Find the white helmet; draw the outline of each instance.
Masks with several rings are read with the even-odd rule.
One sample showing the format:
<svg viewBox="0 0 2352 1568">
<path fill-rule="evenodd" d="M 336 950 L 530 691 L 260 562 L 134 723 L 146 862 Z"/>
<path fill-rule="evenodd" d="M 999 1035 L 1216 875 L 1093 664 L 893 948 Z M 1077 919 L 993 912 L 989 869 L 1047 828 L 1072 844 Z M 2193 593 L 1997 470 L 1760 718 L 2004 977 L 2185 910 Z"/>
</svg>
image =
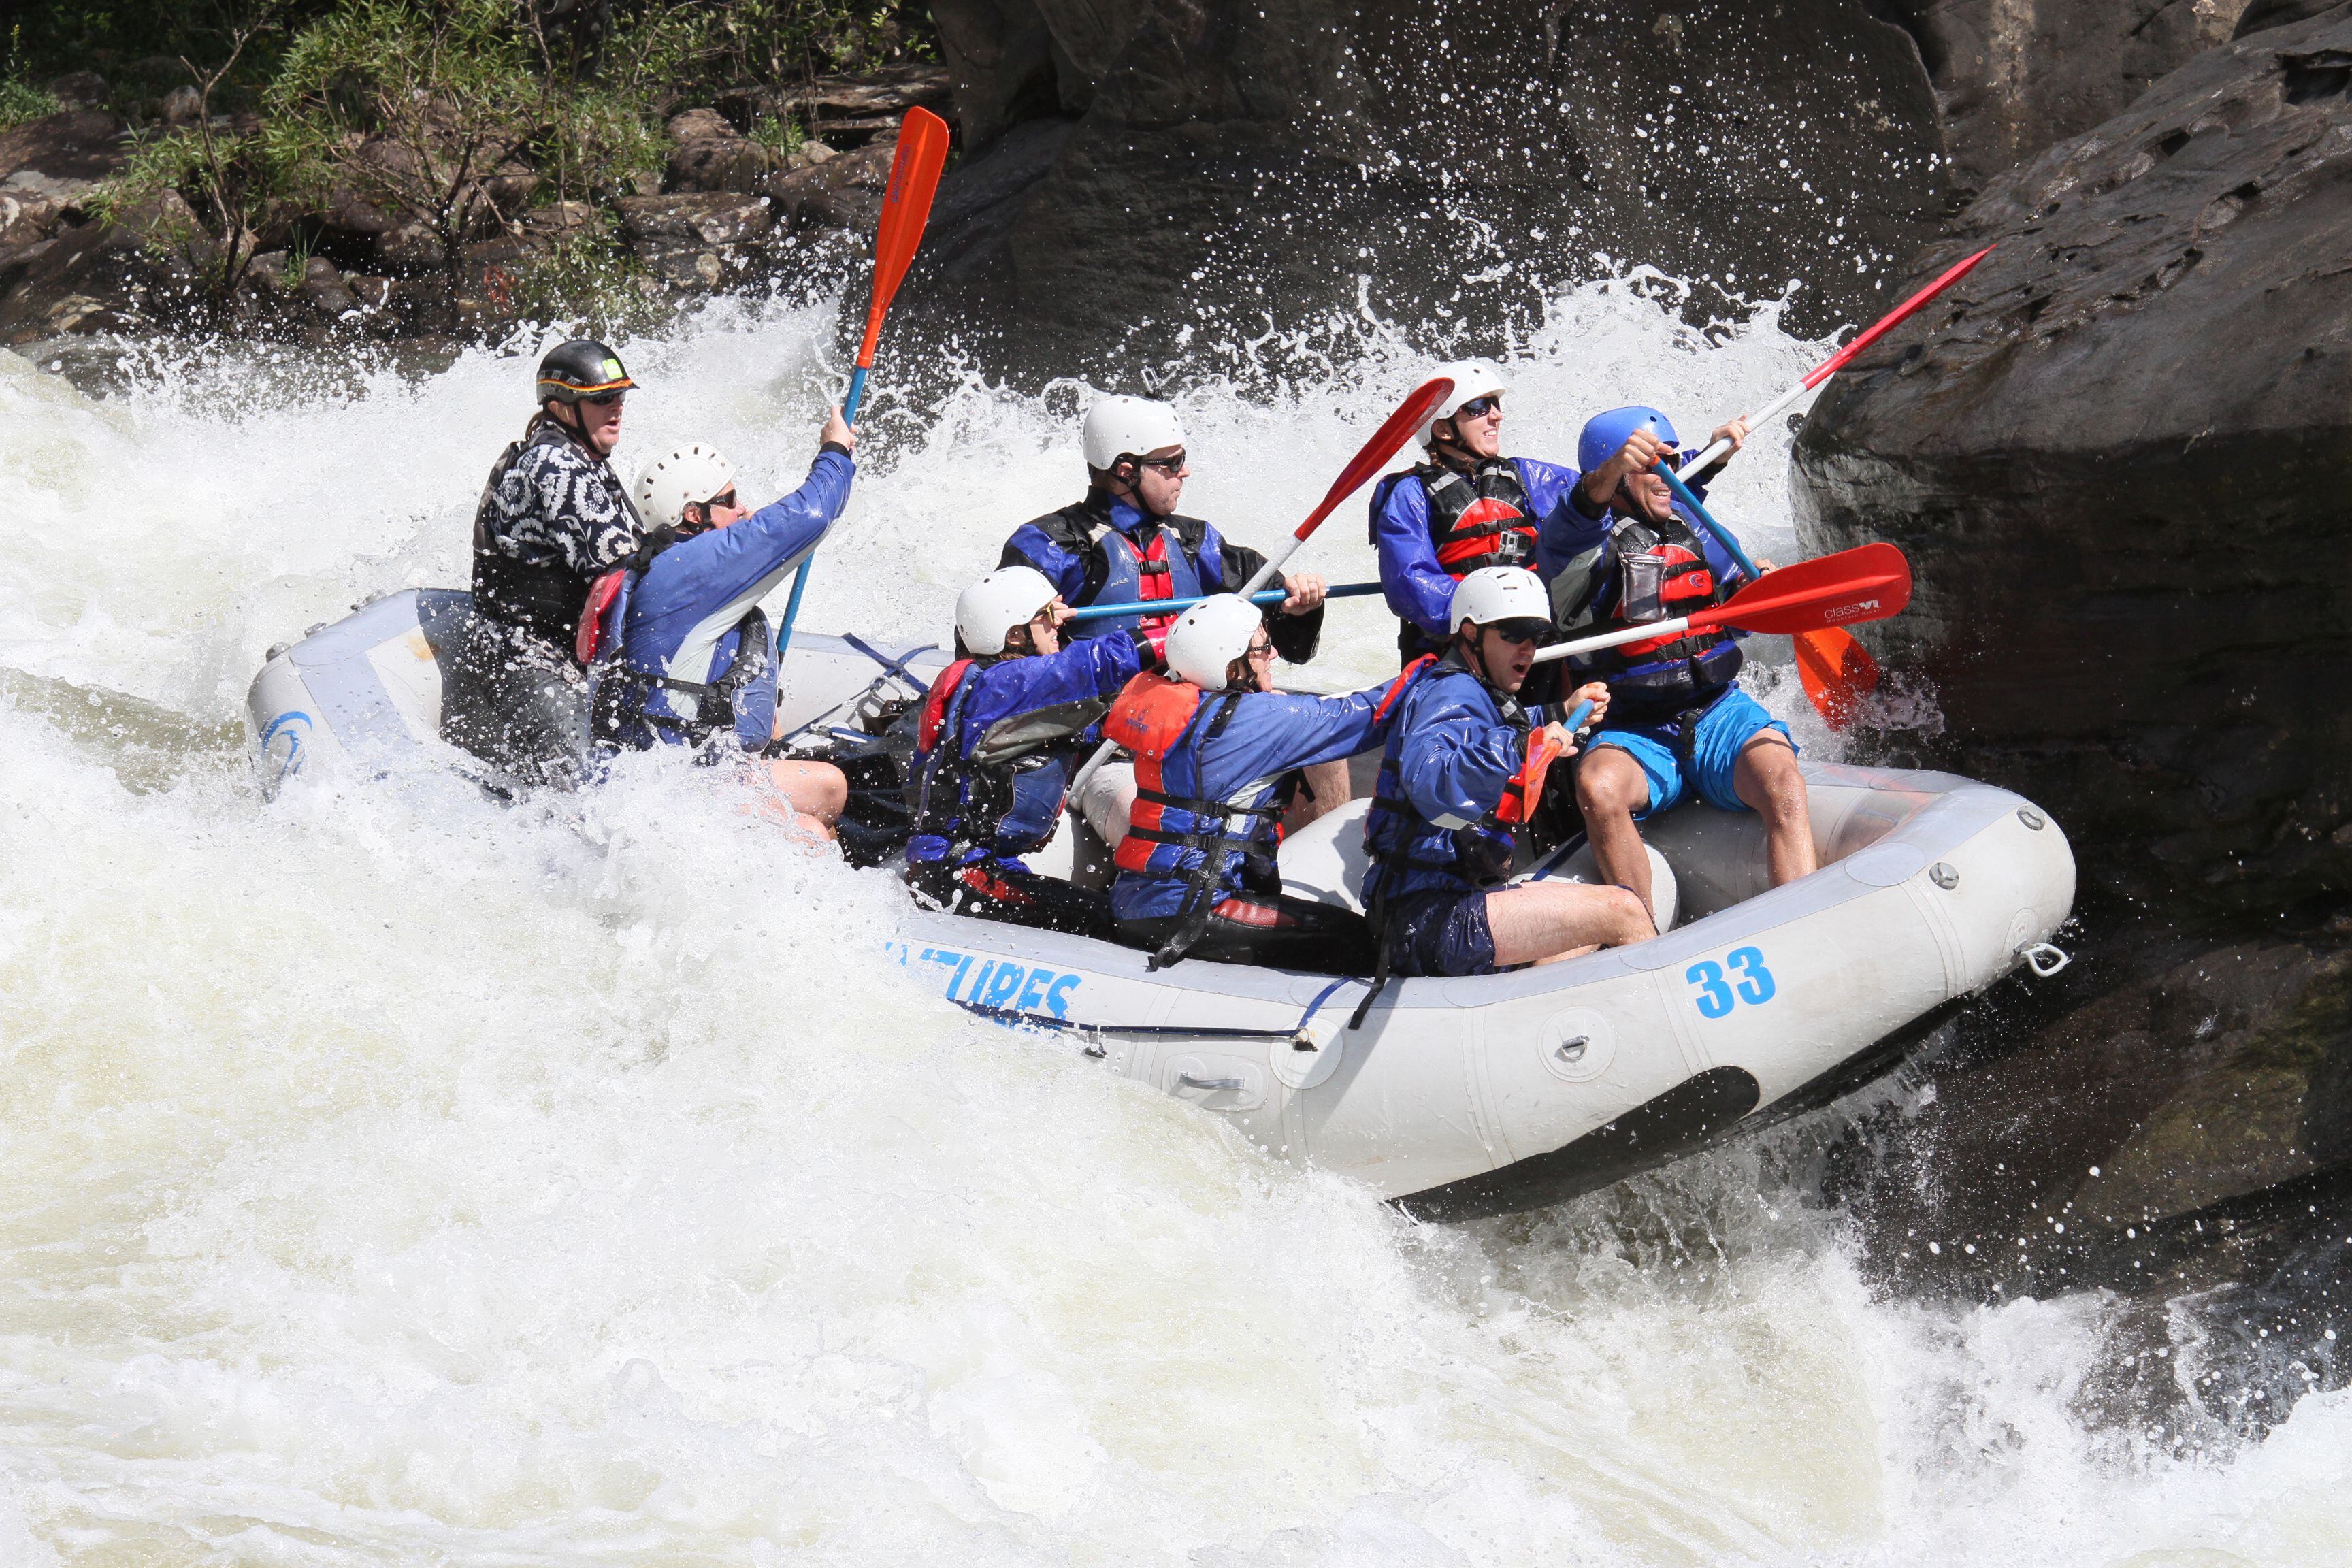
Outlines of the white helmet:
<svg viewBox="0 0 2352 1568">
<path fill-rule="evenodd" d="M 1451 378 L 1454 387 L 1420 428 L 1419 440 L 1425 449 L 1433 446 L 1433 426 L 1437 421 L 1451 418 L 1462 404 L 1482 397 L 1506 395 L 1511 390 L 1499 366 L 1486 359 L 1473 359 L 1443 365 L 1431 374 L 1431 380 L 1440 376 Z"/>
<path fill-rule="evenodd" d="M 1025 625 L 1057 596 L 1057 588 L 1039 572 L 1024 565 L 994 569 L 959 594 L 955 612 L 956 631 L 967 650 L 974 656 L 992 656 L 1003 652 L 1011 628 Z"/>
<path fill-rule="evenodd" d="M 1456 585 L 1448 607 L 1451 628 L 1457 633 L 1465 623 L 1485 626 L 1515 620 L 1536 620 L 1549 626 L 1553 610 L 1546 589 L 1534 573 L 1520 567 L 1489 566 L 1472 572 Z"/>
<path fill-rule="evenodd" d="M 1175 409 L 1167 404 L 1130 395 L 1113 395 L 1097 399 L 1088 411 L 1083 426 L 1082 441 L 1086 463 L 1091 469 L 1108 470 L 1122 455 L 1142 456 L 1164 447 L 1184 446 L 1185 435 Z"/>
<path fill-rule="evenodd" d="M 639 473 L 635 489 L 635 504 L 649 528 L 675 527 L 680 521 L 686 505 L 708 501 L 730 487 L 735 472 L 732 464 L 715 449 L 697 443 L 675 451 L 653 462 Z"/>
<path fill-rule="evenodd" d="M 1165 661 L 1169 669 L 1180 679 L 1212 691 L 1227 688 L 1229 665 L 1247 653 L 1264 617 L 1261 608 L 1238 595 L 1226 594 L 1211 597 L 1185 611 L 1171 628 L 1164 641 Z"/>
</svg>

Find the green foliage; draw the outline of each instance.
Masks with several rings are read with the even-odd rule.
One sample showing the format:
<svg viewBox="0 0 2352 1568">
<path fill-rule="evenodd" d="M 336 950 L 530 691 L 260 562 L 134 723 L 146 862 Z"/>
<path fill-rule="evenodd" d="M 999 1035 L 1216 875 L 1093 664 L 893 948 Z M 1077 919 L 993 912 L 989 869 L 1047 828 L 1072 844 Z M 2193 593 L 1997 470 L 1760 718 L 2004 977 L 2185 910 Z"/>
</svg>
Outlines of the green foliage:
<svg viewBox="0 0 2352 1568">
<path fill-rule="evenodd" d="M 61 107 L 53 96 L 25 79 L 26 66 L 21 22 L 11 27 L 5 58 L 0 61 L 0 130 L 57 112 Z"/>
<path fill-rule="evenodd" d="M 938 41 L 928 5 L 902 3 L 857 4 L 853 0 L 735 0 L 712 9 L 711 29 L 727 68 L 723 74 L 736 82 L 777 87 L 831 74 L 866 70 L 884 65 L 939 58 Z"/>
</svg>

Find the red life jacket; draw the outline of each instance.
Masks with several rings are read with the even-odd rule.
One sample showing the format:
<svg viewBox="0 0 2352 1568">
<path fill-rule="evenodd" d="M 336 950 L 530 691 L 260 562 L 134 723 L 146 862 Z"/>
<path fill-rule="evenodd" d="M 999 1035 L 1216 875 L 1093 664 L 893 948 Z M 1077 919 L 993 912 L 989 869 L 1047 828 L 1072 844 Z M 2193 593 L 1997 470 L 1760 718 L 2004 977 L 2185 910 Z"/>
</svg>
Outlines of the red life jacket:
<svg viewBox="0 0 2352 1568">
<path fill-rule="evenodd" d="M 952 662 L 932 684 L 924 702 L 919 720 L 918 750 L 926 753 L 934 751 L 950 704 L 955 692 L 974 663 L 970 658 Z"/>
<path fill-rule="evenodd" d="M 1129 832 L 1114 855 L 1116 866 L 1142 874 L 1154 868 L 1149 863 L 1161 838 L 1167 809 L 1173 802 L 1162 791 L 1164 761 L 1198 712 L 1203 695 L 1201 687 L 1147 670 L 1129 680 L 1104 721 L 1104 734 L 1134 754 L 1138 792 L 1130 812 Z"/>
<path fill-rule="evenodd" d="M 1515 464 L 1507 458 L 1482 459 L 1468 477 L 1441 464 L 1426 464 L 1412 471 L 1422 481 L 1427 497 L 1433 549 L 1440 567 L 1457 581 L 1483 566 L 1531 564 L 1535 555 L 1538 531 L 1535 521 L 1527 515 L 1529 500 Z"/>
</svg>

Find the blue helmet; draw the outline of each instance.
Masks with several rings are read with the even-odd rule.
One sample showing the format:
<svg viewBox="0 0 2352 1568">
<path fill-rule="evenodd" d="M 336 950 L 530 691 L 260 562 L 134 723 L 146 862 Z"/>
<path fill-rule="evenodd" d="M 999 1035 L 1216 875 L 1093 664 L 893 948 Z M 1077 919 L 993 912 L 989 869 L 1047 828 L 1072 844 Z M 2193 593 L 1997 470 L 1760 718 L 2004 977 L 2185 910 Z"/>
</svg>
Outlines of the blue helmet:
<svg viewBox="0 0 2352 1568">
<path fill-rule="evenodd" d="M 1679 440 L 1668 417 L 1659 410 L 1643 405 L 1629 405 L 1604 412 L 1591 418 L 1584 426 L 1578 444 L 1578 468 L 1590 473 L 1615 456 L 1633 433 L 1645 429 L 1671 447 L 1679 447 Z"/>
</svg>

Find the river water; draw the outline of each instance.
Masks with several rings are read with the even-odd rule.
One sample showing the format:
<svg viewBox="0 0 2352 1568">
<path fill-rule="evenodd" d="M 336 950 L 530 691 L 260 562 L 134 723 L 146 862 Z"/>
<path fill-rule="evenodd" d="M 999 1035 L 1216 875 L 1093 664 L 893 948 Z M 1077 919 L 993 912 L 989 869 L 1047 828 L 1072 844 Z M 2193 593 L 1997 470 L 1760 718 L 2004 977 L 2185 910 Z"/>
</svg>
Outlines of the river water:
<svg viewBox="0 0 2352 1568">
<path fill-rule="evenodd" d="M 1535 1217 L 1457 1229 L 1413 1226 L 1344 1180 L 1274 1163 L 1199 1112 L 923 995 L 880 952 L 903 906 L 892 882 L 794 849 L 706 773 L 651 761 L 563 813 L 496 807 L 442 780 L 375 789 L 313 776 L 266 805 L 245 770 L 239 702 L 266 649 L 381 589 L 464 581 L 466 529 L 483 470 L 521 422 L 532 348 L 406 375 L 247 352 L 148 361 L 131 388 L 94 400 L 22 359 L 0 356 L 0 1562 L 12 1564 L 1466 1563 L 2337 1564 L 2352 1560 L 2352 1392 L 2312 1395 L 2260 1440 L 2139 1429 L 2089 1396 L 2118 1308 L 2092 1295 L 1978 1305 L 1874 1295 L 1843 1217 L 1811 1196 L 1810 1159 L 1835 1112 Z M 930 641 L 1012 525 L 1078 493 L 1075 384 L 1032 397 L 952 375 L 923 417 L 881 398 L 853 510 L 816 573 L 806 623 Z M 1783 386 L 1810 357 L 1772 319 L 1706 338 L 1621 283 L 1566 293 L 1518 350 L 1507 444 L 1564 458 L 1587 412 L 1641 395 L 1696 426 Z M 1373 322 L 1344 364 L 1265 343 L 1256 390 L 1188 389 L 1194 510 L 1263 546 L 1303 513 L 1425 362 Z M 700 438 L 730 452 L 757 500 L 798 482 L 833 372 L 829 310 L 727 307 L 625 349 L 637 377 L 621 457 Z M 1782 430 L 1734 467 L 1718 494 L 1763 554 L 1790 548 Z M 1369 680 L 1393 668 L 1391 623 L 1362 603 L 1334 608 L 1320 680 Z M 1341 580 L 1370 572 L 1357 504 L 1307 558 Z M 2189 1380 L 2198 1348 L 2186 1328 L 2161 1352 Z"/>
</svg>

